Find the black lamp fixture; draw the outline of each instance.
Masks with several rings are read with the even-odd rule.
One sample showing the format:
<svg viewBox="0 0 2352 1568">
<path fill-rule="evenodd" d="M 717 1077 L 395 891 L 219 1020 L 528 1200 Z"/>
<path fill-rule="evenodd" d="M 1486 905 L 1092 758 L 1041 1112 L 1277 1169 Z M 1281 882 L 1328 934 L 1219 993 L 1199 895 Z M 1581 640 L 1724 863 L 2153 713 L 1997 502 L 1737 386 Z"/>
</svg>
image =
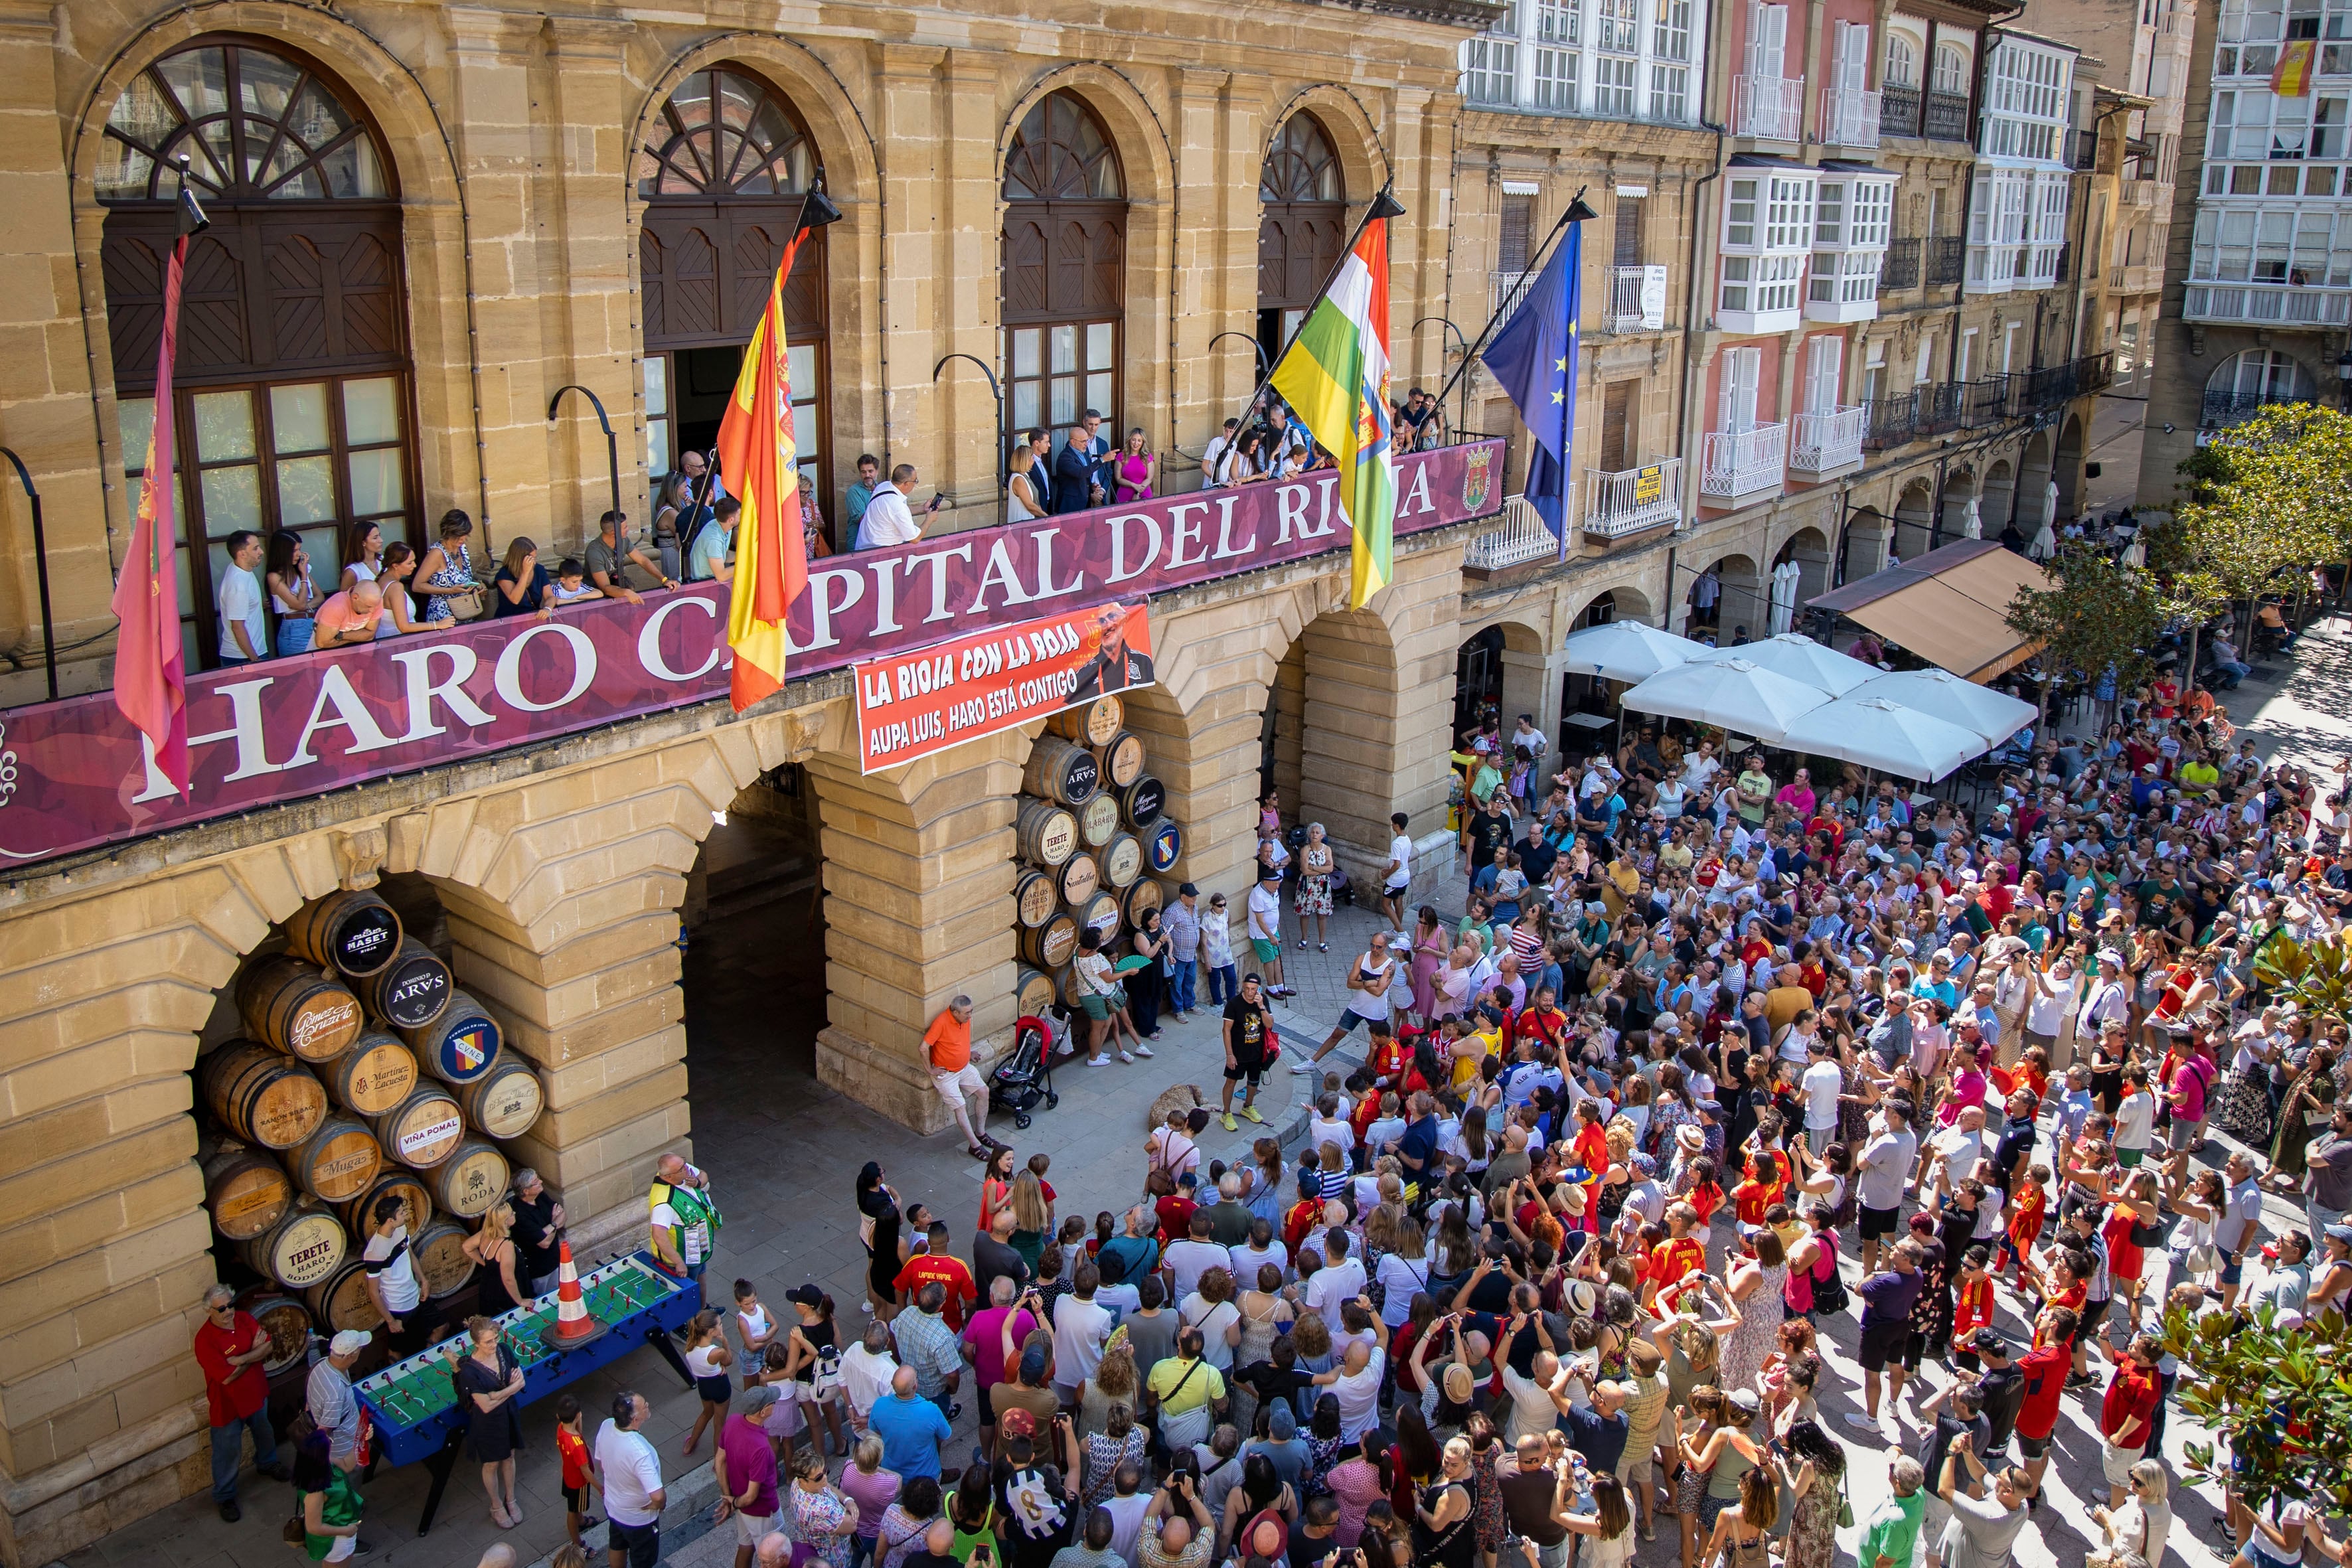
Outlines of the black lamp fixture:
<svg viewBox="0 0 2352 1568">
<path fill-rule="evenodd" d="M 844 216 L 842 210 L 831 201 L 824 188 L 825 182 L 824 173 L 820 167 L 805 195 L 800 225 L 803 228 L 816 228 L 840 221 Z"/>
<path fill-rule="evenodd" d="M 1407 209 L 1396 199 L 1391 184 L 1384 184 L 1377 194 L 1367 216 L 1368 219 L 1388 219 L 1405 216 Z"/>
</svg>

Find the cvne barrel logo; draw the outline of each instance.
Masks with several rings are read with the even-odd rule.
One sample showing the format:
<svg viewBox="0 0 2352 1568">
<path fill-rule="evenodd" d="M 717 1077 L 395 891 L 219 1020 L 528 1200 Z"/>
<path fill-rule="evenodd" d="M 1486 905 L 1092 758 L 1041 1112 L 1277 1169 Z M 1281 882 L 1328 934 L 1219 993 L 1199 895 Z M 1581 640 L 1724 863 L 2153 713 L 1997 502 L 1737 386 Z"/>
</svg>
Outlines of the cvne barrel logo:
<svg viewBox="0 0 2352 1568">
<path fill-rule="evenodd" d="M 489 1026 L 486 1021 L 476 1020 L 445 1037 L 445 1061 L 449 1070 L 456 1073 L 469 1074 L 479 1071 L 488 1061 L 492 1053 Z"/>
</svg>

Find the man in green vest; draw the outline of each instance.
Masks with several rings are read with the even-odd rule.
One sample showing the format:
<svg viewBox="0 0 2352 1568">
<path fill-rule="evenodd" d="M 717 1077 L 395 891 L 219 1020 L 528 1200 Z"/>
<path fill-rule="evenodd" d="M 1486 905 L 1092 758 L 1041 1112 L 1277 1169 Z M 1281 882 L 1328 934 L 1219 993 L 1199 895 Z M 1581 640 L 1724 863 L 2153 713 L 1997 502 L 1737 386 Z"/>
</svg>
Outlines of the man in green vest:
<svg viewBox="0 0 2352 1568">
<path fill-rule="evenodd" d="M 649 1195 L 650 1243 L 657 1264 L 666 1270 L 699 1283 L 723 1220 L 709 1193 L 707 1175 L 674 1152 L 661 1155 Z"/>
</svg>

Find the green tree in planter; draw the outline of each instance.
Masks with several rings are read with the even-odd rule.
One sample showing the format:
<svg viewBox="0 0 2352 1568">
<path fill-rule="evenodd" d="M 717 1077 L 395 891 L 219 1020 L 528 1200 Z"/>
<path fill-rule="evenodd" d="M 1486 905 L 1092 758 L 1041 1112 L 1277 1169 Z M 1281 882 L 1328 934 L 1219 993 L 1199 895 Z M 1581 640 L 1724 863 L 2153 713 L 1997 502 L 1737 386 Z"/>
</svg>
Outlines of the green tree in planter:
<svg viewBox="0 0 2352 1568">
<path fill-rule="evenodd" d="M 2183 1409 L 2219 1441 L 2184 1443 L 2188 1481 L 2226 1484 L 2258 1511 L 2274 1499 L 2311 1501 L 2336 1513 L 2352 1508 L 2352 1331 L 2341 1314 L 2332 1310 L 2294 1329 L 2281 1329 L 2267 1306 L 2257 1314 L 2168 1312 L 2163 1324 L 2167 1348 L 2181 1363 L 2175 1392 Z"/>
<path fill-rule="evenodd" d="M 2079 542 L 2066 542 L 2048 567 L 2053 585 L 2046 589 L 2022 588 L 2006 613 L 2007 625 L 2021 637 L 2041 645 L 2039 661 L 2053 677 L 2072 677 L 2094 685 L 2111 668 L 2119 689 L 2126 689 L 2143 678 L 2149 666 L 2145 650 L 2153 644 L 2160 626 L 2160 611 L 2152 581 L 2145 571 L 2126 567 Z M 2046 685 L 2042 720 L 2046 724 Z"/>
</svg>

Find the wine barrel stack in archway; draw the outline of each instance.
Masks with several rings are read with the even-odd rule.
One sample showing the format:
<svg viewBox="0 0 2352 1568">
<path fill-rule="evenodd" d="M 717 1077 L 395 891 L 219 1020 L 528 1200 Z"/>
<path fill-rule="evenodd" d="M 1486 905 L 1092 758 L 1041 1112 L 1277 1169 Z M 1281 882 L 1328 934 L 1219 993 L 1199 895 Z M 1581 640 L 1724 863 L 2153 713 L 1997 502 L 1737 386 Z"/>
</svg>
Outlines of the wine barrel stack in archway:
<svg viewBox="0 0 2352 1568">
<path fill-rule="evenodd" d="M 1182 853 L 1182 830 L 1165 814 L 1166 788 L 1150 772 L 1144 737 L 1125 728 L 1125 709 L 1118 696 L 1106 696 L 1055 714 L 1032 749 L 1015 813 L 1016 867 L 1013 920 L 1019 958 L 1014 994 L 1020 1014 L 1043 1016 L 1058 1001 L 1076 1006 L 1074 963 L 1081 935 L 1089 929 L 1101 932 L 1108 951 L 1175 894 L 1155 879 L 1171 875 Z"/>
<path fill-rule="evenodd" d="M 244 968 L 230 992 L 243 1033 L 205 1051 L 194 1069 L 194 1099 L 206 1127 L 199 1146 L 207 1210 L 220 1241 L 215 1254 L 281 1343 L 299 1343 L 302 1331 L 373 1328 L 378 1319 L 358 1264 L 378 1201 L 398 1197 L 431 1295 L 437 1300 L 465 1288 L 472 1268 L 457 1246 L 509 1189 L 513 1163 L 499 1145 L 526 1133 L 544 1110 L 544 1090 L 534 1067 L 505 1048 L 504 1029 L 490 1010 L 457 986 L 446 961 L 404 930 L 399 913 L 373 891 L 340 891 L 305 904 Z M 1066 858 L 1077 836 L 1066 813 L 1057 842 Z M 1060 908 L 1057 888 L 1037 893 L 1049 915 Z"/>
</svg>

